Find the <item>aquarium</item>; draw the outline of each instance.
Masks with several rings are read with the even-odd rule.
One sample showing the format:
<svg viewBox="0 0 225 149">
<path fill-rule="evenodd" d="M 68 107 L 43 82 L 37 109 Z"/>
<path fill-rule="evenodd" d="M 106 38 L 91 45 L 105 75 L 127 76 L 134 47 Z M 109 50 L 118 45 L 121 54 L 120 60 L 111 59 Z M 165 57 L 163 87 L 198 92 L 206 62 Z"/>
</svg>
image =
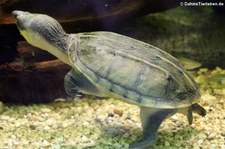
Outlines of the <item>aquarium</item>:
<svg viewBox="0 0 225 149">
<path fill-rule="evenodd" d="M 0 0 L 0 148 L 63 148 L 124 149 L 128 148 L 175 149 L 225 149 L 225 12 L 225 3 L 219 0 L 213 1 L 155 1 L 135 0 L 113 1 L 71 0 L 67 1 L 55 0 L 44 1 L 20 0 Z"/>
</svg>

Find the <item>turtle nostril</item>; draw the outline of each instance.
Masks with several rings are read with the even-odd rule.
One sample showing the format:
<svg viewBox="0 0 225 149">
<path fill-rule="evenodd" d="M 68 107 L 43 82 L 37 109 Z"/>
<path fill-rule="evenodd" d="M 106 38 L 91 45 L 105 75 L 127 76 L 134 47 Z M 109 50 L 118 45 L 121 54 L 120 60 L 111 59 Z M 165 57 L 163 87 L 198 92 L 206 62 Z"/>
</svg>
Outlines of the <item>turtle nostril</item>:
<svg viewBox="0 0 225 149">
<path fill-rule="evenodd" d="M 13 11 L 12 14 L 12 15 L 15 19 L 18 15 L 18 12 L 17 11 Z"/>
<path fill-rule="evenodd" d="M 15 18 L 17 18 L 21 13 L 21 11 L 18 11 L 16 10 L 12 12 L 12 16 Z"/>
</svg>

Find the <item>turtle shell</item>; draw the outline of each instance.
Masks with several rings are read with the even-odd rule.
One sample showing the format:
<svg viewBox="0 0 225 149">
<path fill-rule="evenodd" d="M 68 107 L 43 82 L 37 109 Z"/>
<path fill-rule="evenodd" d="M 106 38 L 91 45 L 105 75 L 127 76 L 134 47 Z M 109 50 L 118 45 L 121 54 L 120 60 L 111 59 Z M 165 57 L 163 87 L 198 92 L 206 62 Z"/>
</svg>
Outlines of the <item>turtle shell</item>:
<svg viewBox="0 0 225 149">
<path fill-rule="evenodd" d="M 79 70 L 83 74 L 102 92 L 106 95 L 124 100 L 125 101 L 141 106 L 159 108 L 177 108 L 186 107 L 192 105 L 200 95 L 196 84 L 183 67 L 176 59 L 167 53 L 151 45 L 119 34 L 108 32 L 92 32 L 88 33 L 72 34 L 74 46 L 74 48 L 70 48 L 69 56 L 75 68 Z"/>
</svg>

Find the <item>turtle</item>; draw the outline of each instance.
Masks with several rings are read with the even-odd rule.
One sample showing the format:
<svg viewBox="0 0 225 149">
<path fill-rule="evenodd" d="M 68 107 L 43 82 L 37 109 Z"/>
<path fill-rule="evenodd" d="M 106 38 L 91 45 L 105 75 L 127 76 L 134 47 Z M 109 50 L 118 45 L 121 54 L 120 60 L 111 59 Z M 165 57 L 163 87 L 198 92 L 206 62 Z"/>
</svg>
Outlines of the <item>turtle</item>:
<svg viewBox="0 0 225 149">
<path fill-rule="evenodd" d="M 67 64 L 71 66 L 71 70 L 65 75 L 64 82 L 65 89 L 68 95 L 75 97 L 80 93 L 92 95 L 100 97 L 110 97 L 121 100 L 140 107 L 140 117 L 143 133 L 141 139 L 130 144 L 128 148 L 149 148 L 157 139 L 157 131 L 163 121 L 167 118 L 178 112 L 187 116 L 190 125 L 193 120 L 192 111 L 202 116 L 206 116 L 206 111 L 202 106 L 197 103 L 201 96 L 198 85 L 177 59 L 160 49 L 144 42 L 116 33 L 105 31 L 85 32 L 81 33 L 67 34 L 56 20 L 48 15 L 31 13 L 18 10 L 11 12 L 16 20 L 17 27 L 24 38 L 32 45 L 47 51 L 55 56 Z"/>
</svg>

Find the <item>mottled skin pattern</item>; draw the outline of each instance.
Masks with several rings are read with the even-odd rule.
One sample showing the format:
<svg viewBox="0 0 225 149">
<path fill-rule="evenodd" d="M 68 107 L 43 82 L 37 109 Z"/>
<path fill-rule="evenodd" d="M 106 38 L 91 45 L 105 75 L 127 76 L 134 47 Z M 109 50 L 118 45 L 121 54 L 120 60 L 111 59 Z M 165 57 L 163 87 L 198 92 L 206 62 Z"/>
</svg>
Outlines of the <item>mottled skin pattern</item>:
<svg viewBox="0 0 225 149">
<path fill-rule="evenodd" d="M 186 115 L 190 125 L 192 122 L 192 113 L 193 111 L 203 116 L 206 114 L 204 108 L 197 104 L 197 100 L 200 96 L 197 85 L 194 81 L 174 57 L 159 49 L 143 42 L 111 32 L 97 32 L 73 34 L 66 34 L 58 22 L 49 16 L 40 14 L 32 14 L 27 12 L 15 11 L 13 13 L 17 21 L 17 25 L 21 33 L 30 44 L 45 50 L 56 56 L 64 62 L 73 68 L 65 77 L 65 89 L 68 94 L 74 97 L 80 92 L 102 97 L 111 97 L 122 100 L 140 107 L 140 115 L 143 131 L 143 137 L 138 141 L 130 145 L 130 148 L 147 148 L 153 144 L 157 137 L 157 132 L 160 125 L 165 119 L 177 112 L 182 113 Z"/>
</svg>

